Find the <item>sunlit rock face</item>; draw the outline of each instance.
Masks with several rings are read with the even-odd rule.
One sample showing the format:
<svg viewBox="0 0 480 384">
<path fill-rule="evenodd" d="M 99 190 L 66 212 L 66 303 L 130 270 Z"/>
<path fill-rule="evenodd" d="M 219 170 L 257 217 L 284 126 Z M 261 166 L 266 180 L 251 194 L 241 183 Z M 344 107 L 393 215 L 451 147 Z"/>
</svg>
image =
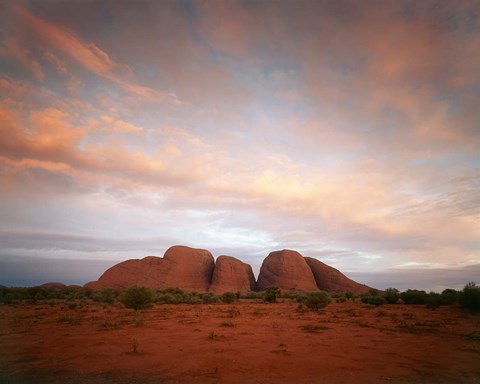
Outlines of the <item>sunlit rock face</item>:
<svg viewBox="0 0 480 384">
<path fill-rule="evenodd" d="M 193 291 L 206 292 L 210 285 L 214 267 L 214 258 L 210 252 L 202 249 L 197 249 L 184 246 L 173 246 L 167 250 L 163 258 L 155 256 L 149 256 L 142 259 L 138 259 L 128 260 L 115 265 L 104 272 L 98 281 L 88 283 L 86 286 L 96 290 L 105 287 L 121 289 L 134 285 L 140 285 L 158 289 L 163 289 L 173 287 L 177 287 L 187 291 Z"/>
<path fill-rule="evenodd" d="M 239 292 L 246 293 L 244 292 L 254 291 L 256 286 L 255 279 L 251 266 L 234 257 L 228 256 L 219 256 L 216 261 L 211 284 L 209 291 L 217 294 L 227 292 Z"/>
<path fill-rule="evenodd" d="M 314 258 L 309 257 L 305 257 L 306 262 L 312 271 L 318 288 L 323 291 L 344 293 L 348 292 L 357 293 L 364 293 L 369 291 L 370 287 L 358 283 L 350 279 L 336 269 L 325 264 Z"/>
<path fill-rule="evenodd" d="M 312 271 L 301 254 L 295 251 L 290 250 L 272 251 L 264 260 L 260 270 L 257 287 L 261 291 L 270 286 L 276 286 L 282 290 L 309 291 L 313 291 L 318 290 Z"/>
<path fill-rule="evenodd" d="M 215 262 L 211 253 L 206 250 L 177 245 L 168 249 L 163 257 L 153 256 L 148 256 L 142 259 L 134 259 L 125 261 L 115 265 L 104 272 L 99 279 L 84 285 L 94 290 L 105 288 L 123 289 L 133 285 L 140 285 L 156 289 L 179 288 L 185 291 L 209 292 L 220 294 L 228 291 L 235 292 L 263 291 L 270 286 L 276 286 L 282 290 L 297 291 L 310 291 L 323 290 L 331 292 L 346 292 L 361 293 L 366 292 L 371 288 L 358 283 L 350 279 L 337 270 L 311 257 L 304 257 L 298 252 L 291 250 L 272 251 L 263 261 L 257 283 L 256 281 L 251 266 L 232 256 L 219 256 Z"/>
</svg>

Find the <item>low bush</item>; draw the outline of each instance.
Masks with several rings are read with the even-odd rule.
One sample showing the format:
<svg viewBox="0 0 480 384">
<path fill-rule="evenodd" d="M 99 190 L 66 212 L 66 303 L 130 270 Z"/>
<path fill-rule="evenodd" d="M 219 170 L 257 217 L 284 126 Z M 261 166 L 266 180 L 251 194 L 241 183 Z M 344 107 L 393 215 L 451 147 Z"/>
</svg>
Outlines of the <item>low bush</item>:
<svg viewBox="0 0 480 384">
<path fill-rule="evenodd" d="M 111 288 L 103 288 L 98 292 L 94 294 L 93 294 L 92 298 L 94 301 L 106 304 L 113 304 L 119 295 L 119 291 Z"/>
<path fill-rule="evenodd" d="M 460 305 L 464 308 L 470 311 L 475 312 L 480 312 L 480 286 L 478 286 L 473 282 L 469 282 L 464 288 L 460 295 Z"/>
<path fill-rule="evenodd" d="M 236 293 L 232 292 L 225 292 L 220 296 L 221 301 L 227 304 L 230 304 L 236 301 L 237 299 Z"/>
<path fill-rule="evenodd" d="M 449 305 L 457 303 L 459 299 L 459 292 L 453 289 L 446 289 L 441 293 L 442 301 L 443 305 Z"/>
<path fill-rule="evenodd" d="M 361 297 L 362 304 L 363 303 L 368 304 L 375 305 L 377 306 L 386 304 L 386 299 L 382 296 L 377 296 L 365 295 Z"/>
<path fill-rule="evenodd" d="M 207 304 L 212 304 L 218 302 L 219 298 L 215 295 L 213 293 L 209 292 L 202 295 L 202 303 Z"/>
<path fill-rule="evenodd" d="M 311 292 L 306 294 L 305 300 L 305 304 L 308 308 L 317 310 L 326 307 L 331 302 L 331 298 L 329 294 L 327 292 L 323 291 L 318 291 L 320 292 Z"/>
<path fill-rule="evenodd" d="M 140 286 L 133 286 L 126 289 L 119 298 L 120 301 L 125 307 L 134 309 L 135 310 L 149 308 L 153 306 L 154 298 L 154 294 L 152 290 L 146 287 Z"/>
<path fill-rule="evenodd" d="M 275 286 L 271 286 L 267 288 L 264 293 L 263 296 L 264 301 L 270 303 L 274 303 L 276 302 L 278 297 L 280 296 L 281 292 L 279 288 Z"/>
<path fill-rule="evenodd" d="M 400 298 L 400 292 L 395 288 L 387 288 L 385 291 L 384 295 L 383 295 L 387 303 L 392 304 L 393 304 L 397 303 Z"/>
<path fill-rule="evenodd" d="M 425 300 L 425 305 L 429 308 L 437 308 L 444 304 L 443 303 L 442 296 L 439 294 L 434 292 L 430 292 L 427 296 Z"/>
<path fill-rule="evenodd" d="M 410 289 L 406 291 L 401 293 L 400 296 L 401 300 L 406 304 L 426 304 L 427 294 L 426 292 L 422 290 L 417 290 L 415 289 L 413 290 Z"/>
</svg>

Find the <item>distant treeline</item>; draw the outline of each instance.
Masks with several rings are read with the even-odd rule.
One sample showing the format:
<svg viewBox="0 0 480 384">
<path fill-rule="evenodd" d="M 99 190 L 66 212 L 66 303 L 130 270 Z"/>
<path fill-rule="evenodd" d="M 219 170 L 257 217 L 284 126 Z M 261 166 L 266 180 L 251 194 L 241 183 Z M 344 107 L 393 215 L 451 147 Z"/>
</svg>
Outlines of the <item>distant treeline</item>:
<svg viewBox="0 0 480 384">
<path fill-rule="evenodd" d="M 66 301 L 70 305 L 79 300 L 91 300 L 106 305 L 113 304 L 118 301 L 129 307 L 136 307 L 129 304 L 132 296 L 134 301 L 136 296 L 140 295 L 147 304 L 143 307 L 155 304 L 214 304 L 220 302 L 229 304 L 242 299 L 247 299 L 265 302 L 274 303 L 280 300 L 293 300 L 311 307 L 308 303 L 317 302 L 311 306 L 318 308 L 327 305 L 333 300 L 339 303 L 358 300 L 365 304 L 374 305 L 394 304 L 423 305 L 432 308 L 448 305 L 456 305 L 474 312 L 480 312 L 480 287 L 471 281 L 460 291 L 452 289 L 445 289 L 442 293 L 428 292 L 421 290 L 411 289 L 401 292 L 394 288 L 389 288 L 384 291 L 372 289 L 367 293 L 358 295 L 351 292 L 343 293 L 281 291 L 278 287 L 269 287 L 263 292 L 251 292 L 247 293 L 233 292 L 228 292 L 218 295 L 212 293 L 186 292 L 178 288 L 170 288 L 162 290 L 155 290 L 145 287 L 131 287 L 124 290 L 105 288 L 99 291 L 94 291 L 89 288 L 68 286 L 64 287 L 6 287 L 0 286 L 0 304 L 7 305 L 19 305 L 23 303 L 56 305 L 60 301 Z M 322 304 L 318 304 L 320 300 Z"/>
</svg>

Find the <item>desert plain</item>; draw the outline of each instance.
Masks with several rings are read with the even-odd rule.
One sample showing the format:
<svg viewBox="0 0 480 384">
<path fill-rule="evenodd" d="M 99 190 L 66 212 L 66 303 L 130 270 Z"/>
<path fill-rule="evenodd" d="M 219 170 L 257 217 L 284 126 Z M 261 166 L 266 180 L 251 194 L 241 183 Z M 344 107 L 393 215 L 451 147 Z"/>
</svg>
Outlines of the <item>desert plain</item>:
<svg viewBox="0 0 480 384">
<path fill-rule="evenodd" d="M 356 301 L 334 302 L 318 311 L 301 308 L 294 300 L 282 299 L 277 303 L 264 303 L 259 300 L 242 299 L 232 304 L 157 304 L 153 308 L 139 311 L 125 308 L 119 303 L 107 306 L 88 300 L 71 309 L 64 301 L 53 306 L 45 304 L 0 305 L 0 383 L 16 384 L 31 383 L 99 384 L 104 383 L 246 383 L 256 384 L 291 383 L 480 383 L 480 317 L 453 305 L 433 309 L 420 305 L 399 304 L 375 306 Z"/>
</svg>

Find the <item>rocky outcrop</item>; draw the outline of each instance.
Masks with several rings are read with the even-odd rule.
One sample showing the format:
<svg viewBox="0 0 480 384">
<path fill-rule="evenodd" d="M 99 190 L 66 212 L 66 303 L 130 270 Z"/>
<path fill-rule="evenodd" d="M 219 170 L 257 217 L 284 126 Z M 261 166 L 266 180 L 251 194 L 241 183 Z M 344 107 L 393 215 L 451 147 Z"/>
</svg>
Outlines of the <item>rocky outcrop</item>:
<svg viewBox="0 0 480 384">
<path fill-rule="evenodd" d="M 40 287 L 47 289 L 55 289 L 60 290 L 66 288 L 66 286 L 64 283 L 58 282 L 49 282 L 41 285 Z"/>
<path fill-rule="evenodd" d="M 358 283 L 350 279 L 336 269 L 325 264 L 314 258 L 309 257 L 305 257 L 306 262 L 311 269 L 315 279 L 317 287 L 321 290 L 341 293 L 352 292 L 358 294 L 368 292 L 370 287 Z"/>
<path fill-rule="evenodd" d="M 184 246 L 175 246 L 168 249 L 165 254 L 163 260 L 165 265 L 162 274 L 162 288 L 177 287 L 187 291 L 193 291 L 206 292 L 210 285 L 214 268 L 214 259 L 212 255 L 209 251 L 201 249 L 196 249 Z"/>
<path fill-rule="evenodd" d="M 218 256 L 216 263 L 210 251 L 182 246 L 173 246 L 166 251 L 164 257 L 148 256 L 142 259 L 132 259 L 117 264 L 106 270 L 98 280 L 89 283 L 84 286 L 96 290 L 106 288 L 123 289 L 133 285 L 140 285 L 156 289 L 179 288 L 186 291 L 209 292 L 220 294 L 228 291 L 241 293 L 257 290 L 261 291 L 270 286 L 278 286 L 281 290 L 304 291 L 314 291 L 319 289 L 331 292 L 346 292 L 361 293 L 366 292 L 371 288 L 358 283 L 350 279 L 337 270 L 313 258 L 303 256 L 296 251 L 286 250 L 271 252 L 264 260 L 256 284 L 251 266 L 231 256 Z M 61 283 L 49 283 L 44 285 L 64 287 Z"/>
<path fill-rule="evenodd" d="M 240 260 L 230 256 L 219 256 L 216 261 L 211 284 L 209 291 L 218 294 L 226 292 L 241 292 L 243 293 L 255 290 L 255 280 L 251 265 L 244 263 Z"/>
<path fill-rule="evenodd" d="M 149 256 L 142 259 L 138 259 L 128 260 L 115 265 L 104 272 L 98 281 L 90 282 L 85 286 L 97 290 L 105 287 L 121 289 L 134 285 L 140 285 L 158 289 L 173 288 L 177 287 L 187 291 L 194 291 L 205 292 L 209 289 L 214 266 L 214 259 L 210 252 L 202 249 L 196 249 L 184 246 L 173 246 L 167 250 L 163 258 L 155 256 Z"/>
<path fill-rule="evenodd" d="M 307 264 L 303 256 L 298 252 L 290 250 L 279 251 L 271 252 L 264 260 L 261 267 L 258 280 L 257 287 L 260 292 L 270 286 L 276 286 L 282 290 L 309 291 L 313 291 L 318 290 L 312 271 Z"/>
</svg>

